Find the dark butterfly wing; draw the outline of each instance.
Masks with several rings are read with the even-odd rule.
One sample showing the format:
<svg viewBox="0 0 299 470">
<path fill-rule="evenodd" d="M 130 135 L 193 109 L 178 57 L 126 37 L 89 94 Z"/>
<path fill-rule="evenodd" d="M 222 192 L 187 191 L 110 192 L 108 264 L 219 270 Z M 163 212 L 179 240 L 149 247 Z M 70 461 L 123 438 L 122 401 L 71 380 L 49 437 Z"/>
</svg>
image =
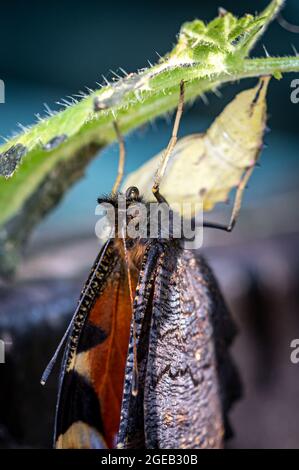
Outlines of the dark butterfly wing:
<svg viewBox="0 0 299 470">
<path fill-rule="evenodd" d="M 111 241 L 103 252 L 99 255 L 88 281 L 83 289 L 73 327 L 64 356 L 57 407 L 56 418 L 55 442 L 57 448 L 97 448 L 112 447 L 119 427 L 121 402 L 132 312 L 126 274 L 122 260 Z M 132 280 L 136 286 L 136 279 Z"/>
<path fill-rule="evenodd" d="M 132 365 L 128 360 L 126 374 L 127 379 L 122 409 L 122 420 L 118 437 L 119 447 L 132 448 L 136 447 L 155 448 L 219 448 L 223 446 L 224 428 L 224 405 L 228 406 L 228 398 L 223 390 L 223 386 L 227 387 L 226 378 L 222 368 L 227 369 L 231 362 L 227 352 L 227 347 L 235 332 L 219 290 L 210 270 L 201 258 L 191 251 L 179 250 L 175 244 L 165 244 L 162 249 L 152 246 L 147 255 L 144 268 L 141 272 L 137 289 L 142 291 L 141 297 L 137 295 L 134 307 L 134 312 L 138 326 L 137 335 L 139 390 L 137 397 L 133 397 L 130 391 Z"/>
</svg>

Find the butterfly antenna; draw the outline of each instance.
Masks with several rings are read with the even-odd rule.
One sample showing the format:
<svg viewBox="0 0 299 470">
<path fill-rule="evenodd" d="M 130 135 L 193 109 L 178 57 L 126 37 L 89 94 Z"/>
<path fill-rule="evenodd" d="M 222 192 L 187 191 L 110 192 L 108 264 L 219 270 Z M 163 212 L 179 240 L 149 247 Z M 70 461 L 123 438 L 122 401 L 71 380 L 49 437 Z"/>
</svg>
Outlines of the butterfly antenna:
<svg viewBox="0 0 299 470">
<path fill-rule="evenodd" d="M 133 308 L 134 299 L 133 295 L 132 280 L 130 271 L 129 266 L 129 261 L 124 230 L 123 233 L 123 241 L 125 258 L 127 273 L 128 283 L 130 298 L 132 309 L 133 333 L 133 368 L 132 391 L 132 395 L 137 397 L 138 391 L 138 375 L 137 352 L 137 337 L 136 326 Z"/>
<path fill-rule="evenodd" d="M 124 140 L 119 128 L 119 127 L 116 121 L 113 122 L 113 123 L 117 138 L 119 145 L 119 156 L 118 171 L 116 179 L 112 189 L 112 193 L 115 194 L 118 190 L 120 186 L 124 174 L 125 156 L 125 149 Z"/>
<path fill-rule="evenodd" d="M 44 371 L 40 380 L 40 384 L 44 386 L 46 383 L 50 375 L 57 360 L 58 355 L 68 336 L 73 325 L 74 319 L 75 319 L 80 308 L 84 297 L 84 293 L 88 290 L 92 283 L 94 279 L 98 269 L 102 262 L 102 260 L 108 246 L 110 239 L 110 235 L 107 241 L 106 241 L 101 253 L 101 255 L 88 284 L 85 289 L 80 300 L 71 320 L 53 356 Z"/>
</svg>

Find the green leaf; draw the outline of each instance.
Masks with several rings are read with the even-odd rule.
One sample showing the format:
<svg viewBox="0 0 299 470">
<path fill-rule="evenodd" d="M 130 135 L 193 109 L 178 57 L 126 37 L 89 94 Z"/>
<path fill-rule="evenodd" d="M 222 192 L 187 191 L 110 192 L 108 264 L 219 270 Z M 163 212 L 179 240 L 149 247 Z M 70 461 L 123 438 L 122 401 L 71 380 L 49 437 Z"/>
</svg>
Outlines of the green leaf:
<svg viewBox="0 0 299 470">
<path fill-rule="evenodd" d="M 273 0 L 260 16 L 254 17 L 248 14 L 239 19 L 229 13 L 222 13 L 208 24 L 198 20 L 184 24 L 179 34 L 177 43 L 172 52 L 162 58 L 158 64 L 123 78 L 85 96 L 79 101 L 72 98 L 64 111 L 46 117 L 23 133 L 13 138 L 0 147 L 0 183 L 0 273 L 7 275 L 15 269 L 19 256 L 20 250 L 32 229 L 46 213 L 54 207 L 71 184 L 81 177 L 85 167 L 98 151 L 115 139 L 112 123 L 117 119 L 121 132 L 125 133 L 176 107 L 178 98 L 179 84 L 183 78 L 186 82 L 186 100 L 192 100 L 200 95 L 225 83 L 249 77 L 295 71 L 299 71 L 299 57 L 291 57 L 251 59 L 246 58 L 252 47 L 279 10 L 283 0 Z"/>
</svg>

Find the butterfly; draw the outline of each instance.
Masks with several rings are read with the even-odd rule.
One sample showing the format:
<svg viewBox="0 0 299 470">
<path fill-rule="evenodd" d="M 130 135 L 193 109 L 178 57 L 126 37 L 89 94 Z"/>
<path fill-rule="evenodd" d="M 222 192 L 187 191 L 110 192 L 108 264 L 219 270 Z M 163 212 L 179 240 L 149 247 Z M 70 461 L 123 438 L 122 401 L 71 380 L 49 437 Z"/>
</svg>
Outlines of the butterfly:
<svg viewBox="0 0 299 470">
<path fill-rule="evenodd" d="M 226 201 L 233 187 L 244 188 L 247 183 L 256 165 L 263 146 L 263 137 L 265 132 L 267 112 L 266 99 L 267 91 L 271 77 L 266 76 L 260 78 L 256 86 L 245 90 L 236 95 L 204 133 L 188 135 L 178 140 L 171 154 L 160 189 L 170 206 L 174 203 L 202 201 L 204 211 L 211 211 L 217 203 Z M 153 200 L 151 189 L 155 177 L 156 169 L 164 155 L 163 151 L 149 160 L 134 172 L 128 175 L 123 185 L 124 189 L 131 186 L 137 186 L 147 200 Z"/>
<path fill-rule="evenodd" d="M 156 237 L 130 237 L 123 230 L 131 219 L 137 206 L 143 204 L 146 209 L 145 223 L 148 229 L 151 215 L 149 204 L 140 195 L 136 187 L 129 187 L 123 197 L 116 192 L 123 172 L 124 149 L 118 128 L 114 125 L 120 141 L 120 158 L 119 173 L 112 195 L 98 199 L 100 204 L 109 204 L 117 212 L 121 201 L 125 206 L 125 224 L 116 219 L 117 230 L 122 236 L 109 237 L 101 249 L 85 285 L 69 328 L 60 345 L 67 339 L 60 375 L 54 439 L 56 448 L 193 448 L 222 448 L 225 434 L 229 429 L 226 415 L 231 404 L 240 394 L 239 380 L 228 348 L 235 334 L 235 329 L 216 281 L 209 267 L 198 252 L 185 249 L 180 240 L 173 237 L 171 231 L 168 239 L 160 228 Z M 162 177 L 164 160 L 159 168 L 153 190 L 158 205 L 166 202 L 159 191 L 159 184 Z M 184 83 L 180 89 L 180 99 L 174 127 L 176 134 L 183 106 Z M 173 136 L 165 156 L 167 160 L 177 137 Z M 41 381 L 45 382 L 52 366 L 52 360 Z"/>
</svg>

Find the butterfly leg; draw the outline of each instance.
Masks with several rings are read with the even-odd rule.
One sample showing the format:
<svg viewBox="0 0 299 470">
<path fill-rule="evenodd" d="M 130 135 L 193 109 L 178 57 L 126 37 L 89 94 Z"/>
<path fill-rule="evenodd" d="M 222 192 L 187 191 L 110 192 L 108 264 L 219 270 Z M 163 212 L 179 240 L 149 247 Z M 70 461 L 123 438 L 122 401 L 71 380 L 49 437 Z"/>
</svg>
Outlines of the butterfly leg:
<svg viewBox="0 0 299 470">
<path fill-rule="evenodd" d="M 124 174 L 125 154 L 125 149 L 124 140 L 117 123 L 115 120 L 113 124 L 115 130 L 119 145 L 119 156 L 118 171 L 116 179 L 112 189 L 113 194 L 117 192 L 121 183 Z"/>
<path fill-rule="evenodd" d="M 159 167 L 156 173 L 153 187 L 152 191 L 155 197 L 159 203 L 167 202 L 164 197 L 160 194 L 159 190 L 161 181 L 164 175 L 169 159 L 177 141 L 177 137 L 179 126 L 183 111 L 184 101 L 184 89 L 185 91 L 184 81 L 182 80 L 180 84 L 180 92 L 179 101 L 178 105 L 174 124 L 171 138 L 167 147 L 165 151 L 162 156 Z"/>
<path fill-rule="evenodd" d="M 251 175 L 256 165 L 251 165 L 253 166 L 248 167 L 245 172 L 238 186 L 235 198 L 232 212 L 229 224 L 225 225 L 212 222 L 204 221 L 203 224 L 204 227 L 220 229 L 228 232 L 232 231 L 235 225 L 238 218 L 241 207 L 243 195 L 244 190 Z"/>
</svg>

